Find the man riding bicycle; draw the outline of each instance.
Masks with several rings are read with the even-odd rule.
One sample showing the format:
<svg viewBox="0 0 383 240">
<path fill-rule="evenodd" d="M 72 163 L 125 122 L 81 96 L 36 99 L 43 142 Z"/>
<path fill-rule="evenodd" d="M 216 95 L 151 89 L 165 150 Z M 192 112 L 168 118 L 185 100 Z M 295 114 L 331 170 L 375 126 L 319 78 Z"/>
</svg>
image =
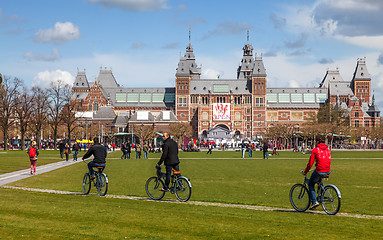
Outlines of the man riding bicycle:
<svg viewBox="0 0 383 240">
<path fill-rule="evenodd" d="M 100 144 L 98 138 L 95 137 L 93 140 L 94 141 L 94 145 L 86 152 L 82 158 L 82 160 L 88 158 L 93 155 L 94 157 L 93 161 L 89 162 L 88 165 L 89 172 L 91 176 L 91 180 L 95 178 L 93 167 L 105 167 L 107 152 L 106 148 Z"/>
<path fill-rule="evenodd" d="M 330 167 L 331 163 L 331 152 L 328 148 L 324 141 L 322 138 L 318 140 L 318 146 L 311 151 L 311 155 L 306 168 L 302 173 L 304 176 L 309 171 L 315 161 L 316 170 L 312 174 L 308 183 L 310 199 L 312 204 L 310 210 L 316 208 L 319 204 L 316 197 L 315 188 L 314 188 L 316 183 L 320 182 L 321 177 L 327 175 L 331 173 Z"/>
<path fill-rule="evenodd" d="M 172 168 L 179 172 L 179 164 L 180 162 L 178 156 L 178 146 L 176 142 L 170 138 L 168 133 L 166 132 L 165 132 L 162 137 L 164 141 L 162 148 L 163 148 L 163 152 L 160 160 L 155 167 L 160 168 L 160 166 L 164 161 L 164 164 L 166 168 L 166 175 L 165 184 L 164 188 L 161 188 L 160 191 L 168 191 L 169 187 L 170 180 Z"/>
</svg>

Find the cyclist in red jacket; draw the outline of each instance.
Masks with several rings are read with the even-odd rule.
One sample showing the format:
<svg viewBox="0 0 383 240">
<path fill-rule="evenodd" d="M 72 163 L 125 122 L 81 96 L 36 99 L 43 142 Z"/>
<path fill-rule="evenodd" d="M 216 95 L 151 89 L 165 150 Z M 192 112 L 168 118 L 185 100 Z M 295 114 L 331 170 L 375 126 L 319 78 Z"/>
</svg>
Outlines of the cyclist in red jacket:
<svg viewBox="0 0 383 240">
<path fill-rule="evenodd" d="M 321 176 L 328 175 L 331 173 L 330 165 L 331 163 L 331 152 L 328 148 L 326 144 L 324 143 L 324 139 L 318 139 L 319 145 L 311 151 L 311 155 L 308 163 L 306 169 L 301 174 L 306 175 L 315 161 L 316 170 L 312 174 L 308 183 L 310 199 L 312 203 L 310 209 L 316 208 L 319 204 L 316 197 L 315 188 L 314 188 L 316 183 L 320 182 Z"/>
</svg>

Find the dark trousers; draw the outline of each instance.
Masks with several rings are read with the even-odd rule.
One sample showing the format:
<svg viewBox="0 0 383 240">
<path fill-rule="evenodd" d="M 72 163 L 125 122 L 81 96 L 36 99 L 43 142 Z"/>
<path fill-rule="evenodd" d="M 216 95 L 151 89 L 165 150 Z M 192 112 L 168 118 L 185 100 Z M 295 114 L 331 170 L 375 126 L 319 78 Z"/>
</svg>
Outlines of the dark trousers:
<svg viewBox="0 0 383 240">
<path fill-rule="evenodd" d="M 92 161 L 88 163 L 88 167 L 90 175 L 92 176 L 94 175 L 94 171 L 93 167 L 105 167 L 105 164 L 96 163 L 93 161 Z"/>
<path fill-rule="evenodd" d="M 172 165 L 166 165 L 166 174 L 165 185 L 165 189 L 168 189 L 169 187 L 170 181 L 172 170 L 172 169 L 176 169 L 174 170 L 179 171 L 179 163 Z"/>
</svg>

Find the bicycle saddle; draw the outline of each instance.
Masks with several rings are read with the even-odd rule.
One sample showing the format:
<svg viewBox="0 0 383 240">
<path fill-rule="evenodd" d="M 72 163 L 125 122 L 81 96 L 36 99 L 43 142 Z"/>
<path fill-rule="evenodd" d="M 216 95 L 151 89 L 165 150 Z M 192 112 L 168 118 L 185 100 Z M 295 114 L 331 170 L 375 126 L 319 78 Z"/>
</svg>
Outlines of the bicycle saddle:
<svg viewBox="0 0 383 240">
<path fill-rule="evenodd" d="M 175 171 L 177 170 L 173 169 L 173 174 L 176 175 L 180 175 L 182 173 L 179 171 Z"/>
</svg>

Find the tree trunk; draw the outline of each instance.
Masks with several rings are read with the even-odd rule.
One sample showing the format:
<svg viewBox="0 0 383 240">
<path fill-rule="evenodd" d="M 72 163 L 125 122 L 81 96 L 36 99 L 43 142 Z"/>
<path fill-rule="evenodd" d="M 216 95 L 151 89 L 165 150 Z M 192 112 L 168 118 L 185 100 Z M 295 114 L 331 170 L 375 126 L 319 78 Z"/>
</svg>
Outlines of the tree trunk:
<svg viewBox="0 0 383 240">
<path fill-rule="evenodd" d="M 7 126 L 4 130 L 3 128 L 4 132 L 3 134 L 4 140 L 4 149 L 6 152 L 9 148 L 8 147 L 8 136 L 9 138 L 8 133 L 8 128 Z"/>
<path fill-rule="evenodd" d="M 25 149 L 25 131 L 21 130 L 21 150 L 24 151 Z"/>
</svg>

